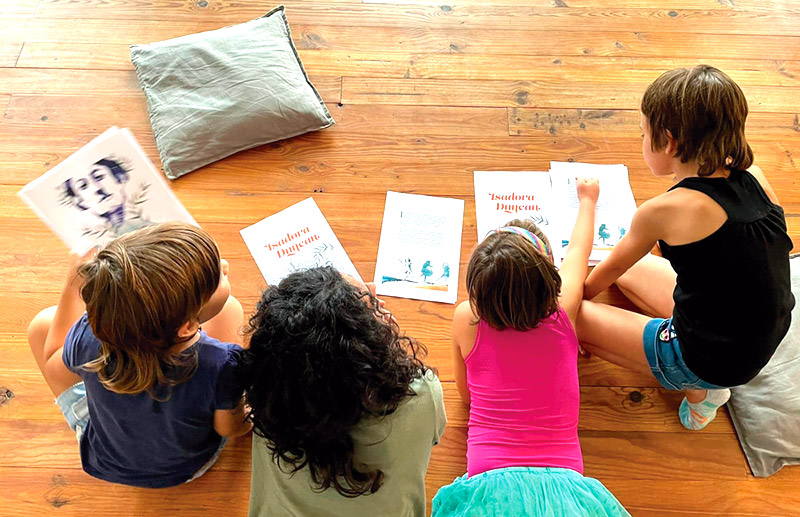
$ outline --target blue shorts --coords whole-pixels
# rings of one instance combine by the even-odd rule
[[[717,389],[722,389],[723,387],[706,382],[702,380],[690,370],[683,360],[677,336],[673,326],[672,318],[666,319],[654,318],[646,324],[643,334],[644,351],[652,373],[663,387],[670,390],[679,390],[696,389],[700,390]]]
[[[186,483],[192,482],[205,474],[217,461],[223,449],[228,441],[228,438],[222,436],[221,442],[218,448],[214,454],[199,470],[194,473],[192,477],[185,482]]]
[[[87,427],[89,420],[88,401],[84,382],[79,382],[63,392],[56,398],[55,402],[59,407],[69,426],[75,433],[79,444],[83,434]],[[188,483],[195,480],[203,475],[215,464],[219,457],[228,440],[227,438],[223,437],[218,448],[212,457],[185,482]]]
[[[84,382],[79,382],[63,392],[56,398],[55,402],[58,406],[66,420],[70,428],[76,435],[79,443],[89,421],[89,417],[87,397]]]

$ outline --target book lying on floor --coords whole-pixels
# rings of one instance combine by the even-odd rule
[[[550,172],[518,171],[474,171],[474,182],[475,202],[478,237],[478,242],[482,241],[489,233],[515,219],[519,219],[532,222],[544,232],[550,242],[555,263],[559,265],[563,258],[561,242],[560,226],[557,222],[554,210]]]
[[[567,162],[551,162],[550,172],[522,171],[475,171],[474,176],[477,225],[479,242],[493,230],[515,219],[521,219],[533,222],[544,232],[551,244],[554,260],[557,265],[563,259],[577,216],[579,203],[577,198],[576,177],[596,177],[600,182],[600,195],[596,208],[594,242],[588,263],[595,264],[607,256],[613,247],[629,229],[636,205],[629,183],[627,168],[623,165],[601,165]]]
[[[440,302],[455,303],[457,298],[464,200],[392,192],[387,193],[375,274],[377,294]]]
[[[22,189],[18,194],[31,208],[72,251],[83,254],[94,246],[100,246],[125,233],[152,223],[171,221],[182,221],[197,224],[173,193],[163,177],[156,169],[129,130],[112,127]]]
[[[631,222],[637,207],[630,185],[627,167],[621,164],[604,165],[569,162],[551,162],[550,174],[553,184],[553,198],[559,202],[558,216],[561,224],[562,244],[565,250],[577,217],[579,204],[575,178],[588,177],[598,179],[600,184],[600,194],[596,205],[594,238],[592,251],[589,258],[589,264],[596,264],[608,256],[616,243],[629,231]]]
[[[310,197],[239,231],[243,239],[268,285],[276,285],[284,278],[294,272],[314,267],[330,266],[361,281],[361,277],[322,213],[313,198]]]

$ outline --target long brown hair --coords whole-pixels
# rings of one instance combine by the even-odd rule
[[[466,279],[470,302],[477,316],[494,328],[501,330],[507,328],[523,331],[536,327],[540,321],[558,311],[558,297],[561,287],[561,279],[555,265],[525,237],[514,233],[492,233],[481,242],[473,252],[468,265]],[[532,222],[515,219],[504,225],[523,228],[533,233],[550,247],[547,237]]]
[[[179,342],[178,331],[186,322],[196,320],[203,305],[208,302],[220,283],[220,255],[213,238],[204,230],[185,223],[163,223],[140,229],[117,238],[101,249],[93,259],[79,267],[78,273],[84,280],[81,295],[86,304],[88,320],[95,335],[102,343],[99,357],[83,366],[89,371],[96,372],[103,385],[113,392],[125,394],[149,393],[156,399],[156,388],[174,386],[190,378],[198,366],[196,353],[172,354],[171,347]]]
[[[733,80],[720,70],[707,65],[699,65],[691,69],[680,68],[664,73],[648,87],[642,99],[641,110],[649,125],[652,150],[657,151],[665,147],[667,130],[677,141],[676,156],[684,163],[695,159],[699,165],[698,176],[709,176],[720,167],[744,170],[753,164],[753,153],[745,137],[745,122],[748,112],[748,106],[743,92]]]

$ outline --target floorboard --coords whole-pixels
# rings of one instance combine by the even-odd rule
[[[646,31],[683,32],[689,24],[694,32],[714,34],[766,34],[796,36],[796,24],[800,14],[796,11],[764,11],[754,12],[741,10],[605,7],[587,7],[565,8],[557,6],[447,5],[364,4],[356,2],[305,2],[301,0],[286,0],[287,13],[292,23],[332,26],[351,26],[356,17],[362,26],[430,28],[490,28],[499,30],[519,28],[520,20],[546,26],[551,30],[580,31],[584,24],[592,24],[596,30],[607,31],[625,30],[633,26]],[[264,15],[265,8],[258,4],[212,0],[203,9],[190,0],[175,2],[160,2],[156,0],[41,0],[37,10],[37,18],[144,19],[235,22]]]

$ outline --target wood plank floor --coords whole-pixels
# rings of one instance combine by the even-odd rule
[[[757,159],[781,198],[796,250],[800,237],[800,1],[723,0],[286,0],[287,14],[301,58],[337,123],[333,128],[237,154],[172,183],[173,189],[195,218],[214,235],[231,264],[232,290],[250,312],[264,283],[237,230],[313,194],[364,278],[372,277],[386,190],[457,197],[465,200],[460,299],[464,299],[464,267],[476,238],[472,174],[474,170],[546,170],[551,159],[627,164],[638,203],[665,191],[670,182],[652,177],[642,159],[637,107],[645,87],[664,70],[704,62],[721,67],[742,86],[751,107],[747,133]],[[63,246],[16,197],[17,191],[111,125],[130,127],[152,159],[159,164],[143,98],[129,60],[128,45],[156,41],[245,21],[266,12],[273,5],[249,0],[1,0],[0,11],[0,261],[5,274],[0,296],[0,515],[106,515],[245,515],[249,488],[249,436],[228,447],[211,473],[188,485],[154,492],[95,481],[81,470],[77,447],[37,370],[24,338],[27,322],[42,307],[56,303],[67,254]],[[675,416],[679,397],[658,387],[655,381],[595,359],[579,360],[582,402],[580,428],[587,475],[599,478],[634,515],[693,516],[800,516],[800,469],[786,469],[768,480],[752,478],[726,413],[702,432],[684,432]],[[455,392],[449,354],[450,305],[391,298],[389,305],[406,331],[425,343],[444,383],[449,425],[441,444],[434,449],[427,480],[428,496],[464,472],[467,412]],[[601,295],[604,301],[627,308],[631,304],[615,289]]]

